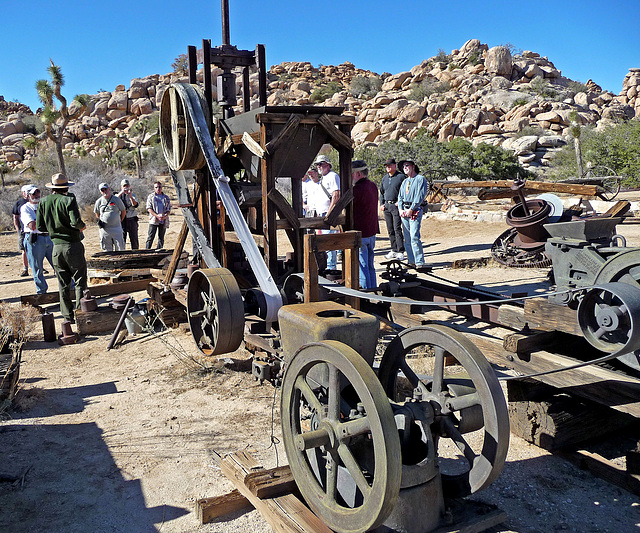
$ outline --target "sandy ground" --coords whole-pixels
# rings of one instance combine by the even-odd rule
[[[110,334],[86,336],[76,345],[63,347],[43,341],[39,324],[24,351],[20,388],[14,409],[0,422],[0,473],[22,477],[17,483],[0,482],[0,532],[197,532],[267,531],[271,530],[256,511],[240,512],[212,524],[199,525],[194,512],[195,500],[225,493],[234,488],[214,464],[212,455],[249,449],[266,468],[287,462],[279,435],[279,393],[268,383],[259,385],[246,370],[246,353],[242,349],[231,356],[235,363],[204,372],[201,365],[213,366],[198,355],[190,335],[173,329],[158,336],[129,336],[120,347],[106,352]],[[508,513],[508,522],[492,531],[538,532],[561,531],[638,531],[640,520],[640,498],[598,479],[512,435],[507,463],[502,474],[490,488],[473,496],[475,500],[492,503]],[[438,267],[437,274],[450,279],[473,279],[493,290],[506,292],[514,285],[545,286],[546,270],[512,270],[496,266],[452,271],[448,266],[454,257],[488,257],[490,244],[507,227],[502,223],[480,223],[426,219],[423,225],[427,261]],[[20,295],[36,292],[31,278],[18,278],[19,262],[13,233],[0,234],[0,298],[16,302]],[[97,227],[87,230],[87,253],[98,251]],[[630,245],[640,245],[640,226],[624,226]],[[172,247],[180,227],[180,218],[175,216],[167,238],[167,247]],[[380,258],[388,252],[388,240],[383,234],[376,245]],[[58,289],[53,274],[49,275],[50,290]],[[61,320],[58,308],[54,308],[58,333]],[[146,235],[146,225],[141,225],[140,236]],[[147,294],[135,293],[137,300]]]

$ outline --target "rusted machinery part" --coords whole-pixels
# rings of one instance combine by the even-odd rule
[[[407,272],[407,269],[403,266],[401,262],[397,260],[392,260],[387,262],[386,267],[385,273],[383,273],[382,277],[390,281],[394,281],[399,282],[404,280]]]
[[[543,225],[548,221],[548,216],[551,211],[551,205],[544,200],[538,199],[532,199],[517,204],[510,209],[506,216],[506,224],[517,229],[517,234],[513,242],[519,247],[525,249],[533,249],[545,244],[548,234]],[[523,206],[527,206],[526,211]]]
[[[233,352],[239,347],[243,339],[244,331],[244,306],[242,296],[236,280],[229,270],[222,268],[196,270],[190,278],[187,289],[187,314],[192,336],[197,346],[202,353],[209,356]]]
[[[372,369],[355,350],[337,341],[326,341],[304,345],[291,359],[284,376],[281,399],[282,433],[288,460],[295,480],[306,501],[331,529],[341,532],[364,532],[381,524],[393,509],[399,493],[402,473],[400,440],[390,403]],[[338,483],[339,479],[357,487],[356,503],[349,507],[339,490]]]
[[[545,268],[551,266],[552,262],[547,257],[544,252],[544,242],[539,247],[528,249],[519,248],[514,242],[518,234],[517,228],[509,228],[498,237],[491,246],[491,256],[499,263],[509,267],[522,268]]]
[[[193,123],[185,107],[184,97],[175,86],[170,86],[162,96],[159,121],[161,142],[164,156],[170,169],[174,170],[199,169],[205,166],[206,161],[197,138]],[[209,129],[211,128],[211,117],[202,88],[196,85],[192,85],[198,95]]]
[[[617,359],[628,366],[640,371],[640,361],[635,353],[640,349],[640,288],[626,283],[614,282],[600,285],[593,287],[583,296],[578,308],[578,321],[584,337],[593,346],[604,353],[622,353]]]
[[[410,396],[416,387],[422,391],[422,401],[429,401],[436,414],[432,428],[437,444],[443,488],[445,498],[463,497],[486,488],[497,478],[504,464],[509,444],[509,418],[504,394],[492,368],[478,348],[462,334],[445,326],[429,325],[404,330],[389,344],[383,356],[378,375],[387,394],[393,401],[403,400],[403,385]],[[431,375],[424,374],[425,364],[432,364]],[[445,452],[455,451],[455,457],[444,458]],[[456,360],[451,367],[449,357]],[[465,371],[460,373],[460,365]]]

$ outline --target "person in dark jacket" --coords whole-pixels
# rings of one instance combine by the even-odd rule
[[[379,232],[378,213],[378,190],[375,184],[368,179],[368,168],[366,162],[362,160],[353,160],[352,165],[353,197],[354,229],[360,231],[362,243],[359,252],[360,273],[359,278],[360,287],[364,289],[375,289],[377,285],[374,262],[374,252],[376,236]]]
[[[390,158],[385,163],[386,174],[383,177],[380,184],[380,209],[383,213],[389,237],[391,251],[385,255],[385,258],[390,260],[395,259],[403,261],[405,258],[405,247],[404,243],[402,223],[397,204],[399,189],[406,176],[397,170],[397,165],[394,158]]]
[[[75,196],[69,192],[69,187],[74,185],[63,173],[57,173],[52,176],[50,184],[46,184],[47,188],[51,189],[52,193],[39,202],[35,224],[39,232],[48,233],[53,243],[52,263],[58,279],[61,312],[65,320],[74,323],[74,307],[71,296],[72,282],[75,286],[75,309],[80,308],[80,301],[87,286],[87,267],[84,247],[81,241],[84,237],[83,232],[86,226],[81,217],[78,205]]]

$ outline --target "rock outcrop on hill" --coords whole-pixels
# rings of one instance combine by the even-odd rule
[[[268,74],[268,105],[306,105],[340,106],[357,119],[352,135],[355,145],[413,138],[422,127],[442,142],[461,136],[473,142],[500,145],[515,152],[523,165],[531,170],[544,171],[555,151],[570,141],[570,114],[574,111],[579,122],[600,127],[625,119],[640,118],[640,68],[631,68],[624,80],[620,95],[604,91],[590,79],[585,85],[565,78],[549,59],[529,50],[513,55],[508,47],[500,46],[490,48],[475,38],[447,55],[442,52],[405,72],[379,74],[357,68],[351,63],[315,67],[307,62],[287,62],[272,66]],[[69,124],[64,146],[71,154],[80,152],[95,155],[132,147],[136,134],[134,128],[137,121],[158,110],[164,93],[170,83],[188,80],[175,74],[155,75],[131,80],[129,88],[119,84],[113,91],[95,94],[83,115]],[[29,109],[19,104],[8,103],[0,99],[0,124],[1,160],[7,161],[12,168],[27,168],[34,153],[22,146],[26,131],[22,120]],[[373,95],[354,94],[355,79],[362,86],[381,86]],[[254,73],[250,78],[253,109],[258,106],[258,77]],[[242,105],[242,76],[237,77],[239,112]],[[212,73],[214,91],[220,70],[215,68]]]

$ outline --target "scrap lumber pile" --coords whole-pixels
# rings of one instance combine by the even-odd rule
[[[186,311],[185,307],[176,296],[173,292],[179,292],[177,289],[171,290],[160,282],[151,282],[147,288],[150,298],[147,303],[147,307],[150,312],[152,311],[168,326],[174,326],[187,321]],[[184,299],[186,302],[186,295]]]

